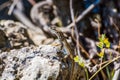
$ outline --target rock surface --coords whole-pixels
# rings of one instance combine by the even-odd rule
[[[17,50],[12,50],[9,52],[4,52],[0,53],[0,80],[49,80],[53,79],[51,80],[56,80],[59,74],[60,68],[60,64],[59,57],[57,55],[59,54],[57,54],[60,50],[57,48],[53,46],[49,45],[42,45],[38,47],[27,47]]]
[[[43,44],[48,44],[54,41],[53,40],[52,38],[46,38],[44,34],[40,31],[39,32],[34,30],[32,30],[23,24],[19,22],[11,20],[1,20],[0,23],[0,49],[2,48],[6,48],[19,49],[23,47],[27,47],[33,45],[38,45],[36,46]]]
[[[77,64],[76,63],[74,73],[71,79],[71,69],[72,71],[71,62],[74,60],[69,58],[70,57],[65,58],[66,54],[66,50],[64,46],[62,50],[60,49],[61,45],[59,41],[60,40],[54,40],[53,38],[49,37],[50,38],[45,37],[45,35],[40,32],[39,32],[32,30],[31,30],[21,23],[10,20],[1,20],[0,23],[0,80],[71,80],[69,79],[76,80],[86,80],[85,73],[84,69],[82,68]],[[40,45],[39,47],[35,47],[36,46],[37,46]],[[33,45],[34,47],[32,47]]]

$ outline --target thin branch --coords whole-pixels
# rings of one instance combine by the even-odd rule
[[[112,80],[119,80],[120,79],[119,75],[120,77],[120,63],[116,63],[115,66],[115,72],[113,77]]]
[[[91,79],[94,78],[100,71],[111,63],[120,58],[120,56],[117,57],[110,61],[102,67],[94,74],[93,73],[92,78],[91,76],[89,80],[93,80]]]
[[[80,21],[80,20],[84,18],[84,16],[88,14],[93,8],[101,2],[101,0],[98,0],[98,1],[92,4],[84,11],[83,12],[83,13],[78,16],[78,17],[75,21],[76,23]],[[67,26],[69,28],[73,26],[74,26],[74,22],[73,22]]]
[[[20,0],[13,0],[13,2],[11,6],[10,7],[9,12],[8,10],[8,15],[11,15],[16,5]]]
[[[11,4],[11,1],[8,1],[0,5],[0,11],[8,6],[12,5]]]
[[[75,21],[74,14],[74,12],[72,4],[72,0],[70,0],[70,8],[72,23],[73,21],[75,32],[74,30],[76,37],[76,41],[77,47],[76,45],[77,49],[77,52],[79,56],[80,57],[81,57],[79,47],[79,35]]]
[[[37,22],[36,19],[37,17],[38,19],[39,12],[39,8],[43,6],[44,5],[49,4],[47,5],[52,5],[52,2],[51,2],[47,0],[48,1],[42,1],[34,5],[31,10],[30,15],[33,22]]]
[[[105,53],[108,54],[112,53],[112,54],[116,55],[120,55],[120,53],[112,49],[105,49]]]
[[[75,28],[77,27],[75,23],[74,17],[74,13],[72,4],[73,0],[70,0],[70,12],[72,21],[75,26]],[[73,63],[71,73],[70,80],[71,80],[75,79],[72,77],[74,77],[73,72],[74,74],[74,65],[75,65],[73,61],[72,65]],[[79,47],[77,44],[77,50],[79,54]],[[76,43],[78,44],[78,39],[77,39]],[[77,35],[75,36],[78,38]],[[76,32],[78,33],[77,30]],[[77,29],[75,29],[75,30],[76,30]]]
[[[36,3],[35,0],[27,0],[33,5],[37,4]]]
[[[28,27],[26,28],[28,28],[34,31],[38,32],[42,32],[42,30],[41,29],[37,27],[33,24],[32,23],[24,14],[24,13],[17,9],[16,8],[13,12],[13,13],[19,21],[20,21]]]

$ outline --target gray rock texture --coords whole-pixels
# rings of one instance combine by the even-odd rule
[[[59,56],[58,58],[57,54],[59,51],[59,49],[53,46],[49,45],[42,45],[38,47],[27,47],[17,50],[12,50],[9,52],[4,52],[0,53],[0,80],[49,80],[53,79],[51,80],[56,80],[59,74],[60,69],[60,65]]]

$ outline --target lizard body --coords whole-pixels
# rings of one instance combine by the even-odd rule
[[[56,29],[55,27],[51,27],[50,29],[52,33],[54,33],[58,38],[60,42],[62,48],[64,46],[67,52],[71,59],[73,59],[73,55],[74,57],[72,49],[70,45],[67,41],[65,37],[64,36],[64,35],[61,31]]]
[[[69,79],[68,80],[76,80],[77,79],[77,80],[80,79],[80,80],[86,80],[85,73],[84,69],[80,67],[77,69],[80,70],[81,74],[78,73],[79,76],[78,77],[75,75],[76,72],[75,72],[75,63],[73,58],[74,58],[74,54],[73,55],[74,51],[72,51],[72,49],[70,45],[67,41],[63,33],[63,32],[55,28],[55,27],[50,27],[51,32],[54,33],[58,38],[61,44],[61,46],[62,48],[65,47],[65,48],[68,54],[68,56],[64,58],[66,59],[69,56],[71,60],[70,61],[71,61],[71,69],[70,69],[70,75],[69,75]],[[77,78],[78,78],[78,79]]]

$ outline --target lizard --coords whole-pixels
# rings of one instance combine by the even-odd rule
[[[68,80],[76,80],[75,73],[74,75],[75,71],[74,73],[75,67],[74,56],[73,52],[74,54],[74,52],[71,47],[69,43],[67,41],[62,31],[58,29],[55,27],[50,27],[50,31],[56,35],[59,40],[61,45],[61,49],[64,47],[65,48],[67,53],[68,53],[68,56],[64,58],[67,59],[65,58],[70,57],[71,61],[71,66],[70,75]],[[84,77],[84,79],[82,80],[86,80],[84,74],[83,73],[80,75]],[[81,70],[85,70],[83,69],[81,68]]]
[[[70,45],[67,41],[62,31],[59,30],[55,27],[50,27],[50,31],[58,37],[56,38],[58,38],[61,45],[61,50],[64,46],[68,54],[68,57],[69,55],[72,60],[74,56],[72,49]]]
[[[72,62],[71,61],[72,65],[71,63],[71,68],[69,80],[73,80],[73,76],[75,63],[73,60],[74,57],[72,49],[70,45],[67,41],[63,33],[61,33],[63,32],[59,30],[55,27],[50,27],[50,31],[56,35],[59,40],[59,41],[61,45],[61,50],[64,46],[68,54],[67,57],[65,55],[65,58],[69,57],[71,58]]]

